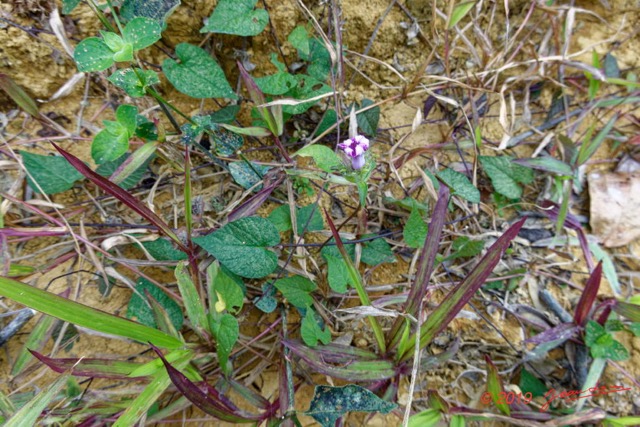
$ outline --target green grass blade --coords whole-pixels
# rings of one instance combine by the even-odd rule
[[[170,378],[165,370],[158,370],[147,387],[133,400],[129,406],[113,425],[113,427],[127,427],[136,425],[136,423],[160,397],[171,384]]]
[[[602,144],[612,129],[618,119],[618,115],[616,113],[607,123],[593,139],[589,139],[583,142],[580,147],[577,160],[577,164],[580,165],[586,163]]]
[[[187,315],[193,326],[195,331],[201,336],[203,335],[204,331],[208,331],[208,324],[204,304],[201,300],[195,285],[190,276],[187,269],[187,263],[183,261],[178,264],[175,270],[175,276],[177,280],[179,290],[182,297]]]
[[[41,315],[29,336],[25,342],[12,368],[11,375],[14,376],[18,375],[27,365],[33,359],[33,355],[28,351],[31,350],[41,351],[44,346],[50,337],[53,329],[52,327],[56,319],[53,317],[45,315]]]
[[[14,415],[3,427],[29,427],[37,425],[38,417],[51,401],[67,383],[68,374],[66,374],[61,376],[45,388],[18,411]]]
[[[180,348],[184,345],[181,341],[160,331],[137,323],[61,297],[56,295],[11,279],[0,277],[0,295],[13,300],[33,309],[73,324],[103,333],[132,339],[141,342],[151,342],[157,346],[170,349]]]

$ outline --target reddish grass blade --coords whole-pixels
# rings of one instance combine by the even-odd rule
[[[458,285],[446,296],[444,300],[429,316],[427,320],[421,327],[420,346],[423,348],[430,343],[435,336],[445,329],[448,325],[469,301],[490,275],[513,239],[517,236],[526,219],[524,218],[514,224],[488,249],[486,254],[463,281]],[[412,337],[405,353],[400,356],[400,361],[406,361],[412,356],[415,337]]]
[[[90,358],[50,358],[34,350],[30,350],[31,354],[44,364],[57,373],[63,373],[68,372],[75,376],[98,378],[107,378],[123,380],[145,380],[145,376],[139,377],[129,377],[129,374],[141,366],[139,363],[126,362],[108,359]]]
[[[410,290],[405,307],[405,313],[412,315],[415,318],[419,318],[418,313],[420,307],[420,303],[426,295],[430,279],[434,271],[435,261],[437,255],[444,226],[449,198],[449,191],[448,187],[444,185],[440,185],[437,202],[434,208],[424,246],[420,255],[418,262],[418,268],[415,279]],[[403,324],[403,318],[399,317],[396,320],[389,335],[390,339],[389,343],[389,347],[396,345],[401,336],[400,331]]]
[[[589,314],[597,297],[597,294],[600,286],[602,275],[602,262],[599,262],[595,269],[594,269],[586,283],[574,313],[574,321],[576,325],[583,326],[586,324]]]
[[[505,401],[505,397],[504,388],[497,369],[488,355],[485,355],[485,360],[487,364],[487,390],[491,395],[493,402],[500,411],[502,413],[508,416],[510,415],[510,410],[509,405]]]
[[[579,329],[575,324],[571,323],[562,323],[554,327],[546,330],[526,340],[525,339],[525,343],[538,345],[548,343],[553,341],[562,340],[563,342],[575,336]]]
[[[228,217],[229,222],[231,222],[241,218],[251,216],[261,207],[271,194],[283,181],[283,177],[279,176],[273,183],[266,185],[258,192],[231,212]]]
[[[188,249],[185,247],[177,236],[165,222],[156,214],[137,200],[128,192],[112,182],[94,172],[79,159],[71,154],[67,152],[56,144],[52,142],[51,143],[56,149],[68,162],[88,179],[107,193],[119,200],[154,225],[168,237],[172,239],[184,252],[189,253]]]
[[[221,420],[233,423],[254,423],[262,418],[260,415],[248,414],[236,407],[233,403],[204,381],[198,385],[190,380],[168,362],[158,348],[150,344],[153,349],[161,359],[173,384],[187,399],[204,412]]]
[[[348,352],[344,354],[328,351],[316,351],[320,346],[313,349],[309,348],[301,342],[290,340],[283,340],[283,344],[299,357],[312,367],[317,372],[335,378],[339,378],[351,381],[378,381],[393,378],[397,373],[393,363],[387,360],[381,359],[377,356],[377,360],[359,358]]]

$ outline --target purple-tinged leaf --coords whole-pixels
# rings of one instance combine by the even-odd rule
[[[562,323],[552,328],[550,328],[524,341],[526,342],[524,343],[537,345],[559,340],[561,339],[565,341],[575,336],[579,329],[575,324],[571,323]]]
[[[245,399],[247,403],[254,407],[258,408],[262,410],[266,410],[272,405],[266,398],[240,383],[231,379],[222,378],[221,381],[228,384],[236,393]]]
[[[500,397],[504,395],[504,388],[497,369],[488,355],[485,355],[485,359],[487,366],[487,390],[490,394],[494,403],[500,412],[508,416],[510,415],[510,409],[508,404]]]
[[[332,364],[326,361],[318,351],[309,348],[300,342],[288,340],[282,342],[297,356],[304,360],[316,372],[336,378],[340,378],[350,381],[378,381],[393,378],[397,373],[393,363],[387,360],[361,360],[353,359],[348,363]]]
[[[71,375],[83,377],[102,378],[107,378],[123,380],[138,380],[145,379],[145,377],[136,377],[138,378],[129,377],[129,374],[142,365],[142,364],[108,359],[90,358],[51,358],[31,349],[30,351],[33,355],[44,364],[54,371],[58,373],[70,372]]]
[[[423,348],[429,344],[435,336],[445,329],[475,294],[478,289],[483,285],[494,269],[509,246],[511,242],[518,234],[526,219],[524,218],[512,225],[487,251],[485,255],[462,282],[455,287],[445,298],[441,304],[430,314],[425,323],[421,326],[420,347]],[[404,355],[400,355],[401,361],[405,361],[411,357],[413,352],[413,336]]]
[[[585,233],[578,218],[569,212],[567,212],[563,225],[572,230],[576,231],[580,245],[584,255],[589,271],[593,271],[595,265],[593,259]],[[543,208],[543,213],[552,221],[556,222],[560,214],[560,206],[550,201],[546,200],[541,202],[540,206]]]
[[[449,188],[445,185],[440,185],[438,196],[438,200],[435,206],[423,248],[418,261],[418,267],[416,276],[409,293],[405,306],[406,313],[418,318],[418,311],[420,307],[420,303],[424,298],[427,292],[432,274],[434,270],[436,255],[437,255],[445,222],[449,197]],[[401,334],[399,333],[403,324],[403,318],[398,318],[395,322],[389,335],[391,338],[389,343],[389,347],[394,346],[400,340]]]
[[[221,420],[233,423],[252,423],[261,419],[261,415],[248,414],[236,407],[233,403],[204,381],[198,385],[190,380],[167,361],[159,349],[152,345],[151,346],[161,359],[173,384],[187,399],[204,412]]]
[[[266,185],[258,192],[231,212],[228,216],[228,221],[232,222],[238,219],[251,216],[261,207],[271,194],[283,181],[283,177],[279,176],[275,181],[268,185]]]
[[[576,325],[583,326],[585,325],[593,305],[596,300],[602,276],[602,262],[599,262],[595,269],[594,269],[586,283],[574,313],[574,320]]]
[[[280,129],[278,129],[278,122],[269,108],[260,106],[266,103],[265,96],[256,83],[246,70],[240,61],[237,62],[242,80],[248,92],[251,99],[255,104],[258,112],[267,125],[270,131],[275,135],[280,135]]]
[[[51,143],[58,152],[77,170],[88,179],[110,195],[119,200],[154,225],[167,236],[176,242],[177,245],[185,252],[189,253],[188,249],[184,246],[180,240],[167,224],[161,218],[135,198],[131,194],[114,183],[94,172],[79,159],[52,142]]]
[[[552,173],[563,176],[573,176],[573,171],[570,165],[552,157],[539,157],[537,158],[517,159],[512,162],[532,169],[536,169]]]

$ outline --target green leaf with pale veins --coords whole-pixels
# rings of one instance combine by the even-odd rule
[[[161,83],[156,71],[136,69],[136,71],[130,68],[126,69],[120,69],[113,73],[108,79],[111,83],[125,91],[130,96],[136,98],[145,96],[146,87]]]
[[[248,189],[262,181],[264,176],[270,168],[256,163],[243,161],[239,161],[237,162],[233,162],[229,164],[229,170],[235,182],[242,186],[243,188]],[[254,188],[254,191],[258,191],[262,189],[262,183]]]
[[[311,307],[307,307],[307,311],[305,316],[302,321],[300,333],[303,340],[309,347],[313,347],[317,346],[319,341],[323,344],[328,344],[331,340],[331,333],[327,326],[323,330],[318,322],[318,319],[315,313]]]
[[[258,0],[220,0],[206,24],[201,30],[201,32],[208,32],[228,34],[243,36],[253,36],[262,32],[266,26],[269,20],[268,12],[263,9],[254,9]]]
[[[102,39],[95,37],[90,37],[81,41],[76,47],[74,51],[74,59],[77,64],[79,71],[83,72],[102,71],[114,64],[113,52]]]
[[[380,114],[380,107],[377,106],[356,115],[358,127],[365,135],[375,137],[377,130]],[[374,102],[368,99],[363,99],[359,109],[365,108],[370,106],[374,104]]]
[[[213,291],[217,300],[216,309],[219,311],[226,310],[232,313],[238,313],[244,304],[245,293],[240,285],[221,268],[216,268],[215,277],[212,278],[212,283]]]
[[[297,156],[308,157],[312,157],[318,167],[326,172],[332,172],[343,164],[337,154],[332,150],[325,146],[317,144],[313,144],[299,150],[296,154]]]
[[[428,227],[420,214],[420,210],[413,208],[403,230],[403,235],[407,246],[414,248],[419,248],[423,246],[425,241],[428,230]]]
[[[137,17],[143,17],[150,18],[158,22],[163,24],[171,13],[180,5],[180,0],[124,0],[124,1],[120,9],[120,16],[126,21],[130,21]]]
[[[179,331],[182,326],[184,318],[180,306],[163,291],[154,284],[143,278],[139,278],[135,287],[135,291],[131,296],[127,309],[127,318],[134,318],[137,322],[147,326],[155,328],[157,327],[152,307],[149,302],[146,293],[147,292],[165,309],[175,329]]]
[[[163,238],[159,238],[154,241],[142,242],[142,246],[146,249],[153,258],[160,261],[178,261],[187,260],[188,258],[187,254],[175,248],[173,244],[167,239]]]
[[[327,78],[332,66],[330,54],[322,41],[316,38],[312,38],[308,40],[309,46],[309,50],[308,54],[298,50],[298,53],[301,59],[308,62],[307,70],[307,74],[318,81],[324,82]]]
[[[216,258],[232,272],[240,276],[250,278],[261,278],[271,273],[277,268],[277,256],[266,248],[280,244],[280,235],[271,222],[263,218],[254,216],[240,219],[229,223],[210,234],[202,237],[194,238],[194,242],[203,248],[210,254]]]
[[[320,208],[313,204],[311,204],[304,207],[296,209],[297,234],[302,235],[303,231],[310,232],[324,230],[324,223],[320,212]]]
[[[271,56],[271,62],[278,68],[278,72],[274,74],[261,77],[255,78],[255,82],[263,93],[270,95],[282,95],[288,92],[298,83],[294,76],[287,72],[285,66],[277,60],[276,54],[272,53]]]
[[[167,78],[176,89],[185,94],[195,98],[219,98],[224,97],[234,99],[238,98],[231,88],[225,76],[223,71],[215,60],[204,50],[196,46],[185,43],[181,43],[176,48],[176,55],[181,62],[177,62],[170,58],[165,60],[161,66]]]
[[[77,6],[80,2],[80,0],[62,0],[62,13],[63,15],[67,15],[71,13]]]
[[[358,385],[351,384],[343,387],[320,386],[316,386],[314,395],[309,410],[304,414],[311,416],[324,427],[333,427],[337,420],[349,412],[355,411],[360,412],[380,412],[386,414],[390,412],[398,406],[396,404],[383,400],[370,391]]]
[[[510,199],[520,199],[523,191],[520,184],[528,184],[533,182],[534,177],[532,169],[521,166],[512,162],[512,158],[508,156],[479,156],[479,160],[485,172],[490,178],[496,192]]]
[[[327,245],[321,250],[321,254],[327,263],[328,272],[327,277],[328,283],[332,290],[339,293],[344,293],[348,290],[348,285],[352,284],[347,267],[339,251],[336,246],[330,246]],[[350,244],[345,244],[345,249],[353,261],[355,254],[355,246]],[[332,238],[331,243],[336,242]]]
[[[311,76],[302,74],[297,74],[293,77],[297,80],[297,84],[285,95],[298,100],[307,100],[326,93],[331,92],[331,88],[319,80]],[[283,106],[283,112],[291,115],[300,114],[306,111],[320,101],[318,100],[303,102],[296,105],[287,105]]]
[[[297,307],[302,308],[313,306],[313,299],[310,294],[318,288],[315,284],[305,277],[296,275],[291,277],[283,278],[276,281],[274,285],[283,295],[289,303]]]
[[[472,203],[480,203],[480,192],[469,180],[466,176],[449,168],[444,169],[444,170],[437,172],[437,176],[450,188],[453,190],[453,195],[459,196]]]
[[[289,35],[287,39],[291,44],[295,48],[304,55],[309,55],[310,51],[309,36],[306,27],[302,25],[295,27],[293,31]]]
[[[362,249],[361,258],[362,262],[370,266],[375,266],[384,263],[390,263],[397,262],[389,244],[382,238],[377,238],[377,239],[362,243]],[[369,237],[372,235],[366,235],[362,237]]]
[[[20,151],[23,163],[30,176],[27,176],[27,182],[32,189],[37,192],[42,191],[34,184],[34,180],[39,185],[45,194],[53,194],[62,192],[71,188],[75,182],[82,179],[83,175],[76,170],[67,160],[60,156],[48,156],[35,154],[23,151]]]
[[[280,232],[285,232],[292,229],[291,216],[290,209],[289,205],[285,204],[280,206],[272,211],[268,218],[276,228]]]
[[[112,161],[117,159],[126,153],[129,147],[129,139],[134,135],[137,124],[137,107],[128,105],[120,105],[116,111],[116,121],[104,121],[105,129],[98,133],[95,137],[91,147],[91,151],[92,157],[97,164],[101,164],[107,162]]]
[[[123,31],[123,37],[124,41],[131,44],[134,51],[140,50],[152,45],[160,39],[162,30],[161,26],[154,19],[143,17],[138,17],[131,20],[125,27]]]

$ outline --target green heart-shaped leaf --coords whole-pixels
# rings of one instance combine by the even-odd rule
[[[253,36],[262,32],[268,23],[269,17],[267,11],[263,9],[254,9],[258,0],[220,0],[217,5],[205,26],[201,30],[201,32],[209,32],[229,34],[244,36]]]
[[[82,72],[102,71],[110,67],[114,62],[112,50],[107,45],[104,41],[96,37],[89,37],[80,42],[74,51],[74,59],[78,66],[78,70]]]

